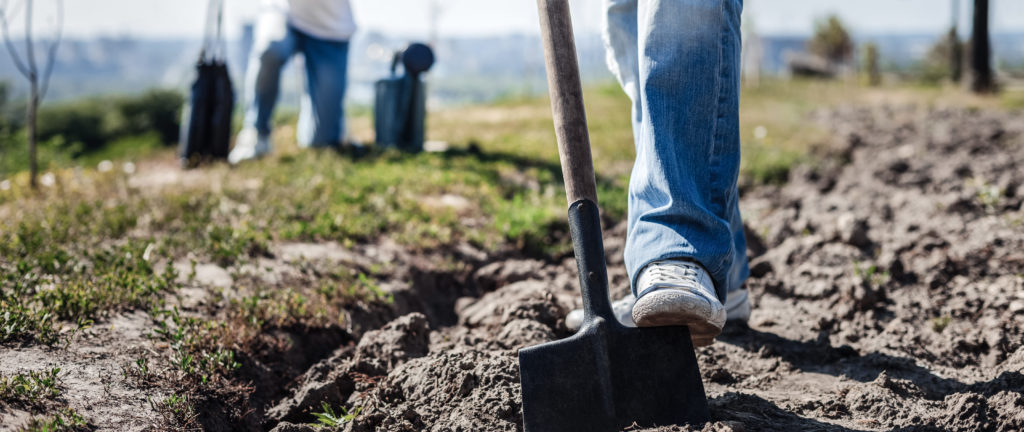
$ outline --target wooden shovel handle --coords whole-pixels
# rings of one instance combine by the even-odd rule
[[[572,25],[568,0],[538,0],[541,35],[545,57],[552,110],[567,198],[570,205],[584,198],[597,203],[596,185],[580,78]]]

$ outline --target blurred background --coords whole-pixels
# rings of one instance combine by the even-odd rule
[[[62,42],[58,45],[51,83],[40,112],[39,136],[45,159],[88,156],[86,163],[106,158],[100,147],[140,148],[177,141],[177,117],[185,92],[192,80],[206,20],[207,0],[66,0]],[[967,66],[973,2],[966,0],[749,0],[745,1],[743,72],[748,86],[807,77],[845,83],[867,80],[870,85],[939,87],[962,83],[959,69]],[[428,76],[430,109],[546,95],[543,59],[538,36],[536,9],[533,2],[450,0],[351,0],[360,29],[351,42],[348,102],[353,114],[370,110],[374,81],[387,76],[393,52],[414,40],[428,43],[436,50],[438,62]],[[1002,89],[1012,91],[1024,83],[1024,2],[1017,0],[991,0],[989,25],[994,73]],[[606,69],[600,33],[602,12],[598,1],[572,0],[582,74],[585,84],[608,84],[614,80]],[[0,58],[0,118],[0,151],[10,154],[18,151],[16,131],[22,124],[30,87],[5,49]],[[228,60],[241,107],[245,102],[241,90],[260,1],[228,0],[224,22],[228,43]],[[33,33],[40,51],[53,39],[57,28],[56,0],[36,0]],[[279,114],[294,116],[303,85],[301,56],[286,70]],[[17,50],[24,51],[25,21],[15,7],[23,2],[8,1],[10,38]],[[0,157],[0,177],[19,170],[22,157]],[[105,112],[122,112],[121,118],[102,118]],[[45,154],[47,146],[72,150]]]
[[[539,94],[545,92],[543,61],[538,39],[536,8],[533,2],[450,0],[352,0],[360,29],[352,42],[350,100],[358,105],[370,103],[372,82],[385,73],[393,51],[413,40],[432,43],[440,60],[431,74],[431,99],[436,105],[485,101],[513,94]],[[66,3],[65,38],[59,49],[49,100],[63,100],[101,94],[140,92],[152,88],[183,88],[190,83],[205,21],[205,0],[71,0]],[[745,60],[748,73],[755,62],[763,77],[778,77],[790,74],[789,64],[805,51],[818,21],[835,15],[858,47],[871,42],[877,46],[882,72],[902,80],[935,81],[946,63],[939,50],[946,49],[947,33],[955,23],[962,41],[970,36],[971,2],[934,0],[870,0],[854,2],[838,0],[746,0],[743,27],[748,49]],[[992,0],[990,24],[994,65],[1000,73],[1018,78],[1024,75],[1024,1]],[[600,39],[601,7],[594,0],[572,0],[582,69],[585,80],[609,80]],[[226,1],[225,21],[232,70],[240,84],[252,38],[253,24],[261,6],[259,1]],[[54,1],[36,0],[37,32],[43,39],[53,32]],[[6,53],[0,61],[0,81],[10,82],[15,99],[28,91]],[[301,76],[293,65],[285,100],[297,97]],[[12,20],[11,30],[16,45],[24,27],[23,20]]]

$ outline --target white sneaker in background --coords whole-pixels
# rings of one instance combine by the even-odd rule
[[[749,296],[749,291],[746,289],[740,289],[729,292],[724,306],[726,310],[728,322],[748,322],[751,312],[751,306]]]
[[[631,292],[620,299],[612,302],[612,307],[614,315],[623,326],[630,327],[636,327],[633,321],[632,314],[632,309],[635,299]],[[571,331],[578,331],[582,324],[584,313],[582,308],[573,310],[567,314],[565,323],[567,328]]]
[[[271,149],[269,136],[261,136],[255,128],[245,128],[237,135],[234,146],[231,151],[228,157],[228,163],[235,165],[243,161],[261,158],[270,153]]]

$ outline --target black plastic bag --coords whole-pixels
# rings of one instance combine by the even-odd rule
[[[235,97],[229,72],[225,60],[223,41],[221,33],[222,0],[212,0],[210,4],[210,12],[204,44],[197,67],[197,77],[191,89],[190,102],[183,112],[182,130],[178,153],[184,167],[195,167],[201,162],[220,159],[226,159],[229,153]],[[215,36],[211,34],[210,21],[214,21],[215,16]]]

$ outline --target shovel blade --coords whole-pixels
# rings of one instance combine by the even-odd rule
[[[628,328],[596,317],[585,324],[578,333],[566,339],[524,349],[519,352],[522,390],[524,427],[527,432],[560,431],[618,431],[635,424],[644,427],[702,423],[709,420],[707,401],[688,330],[684,327]]]

